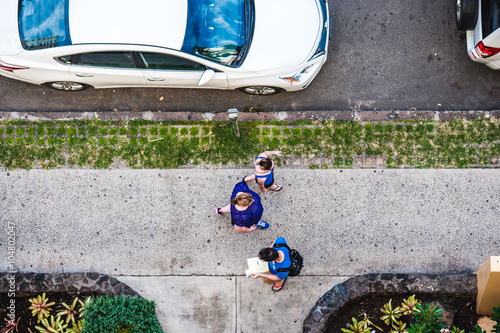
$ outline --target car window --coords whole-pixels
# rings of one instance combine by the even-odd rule
[[[108,52],[99,52],[85,53],[81,54],[80,59],[75,63],[78,65],[88,66],[107,67],[130,68],[136,68],[135,63],[131,52],[125,52],[112,51]]]
[[[188,12],[186,29],[183,43],[181,51],[205,58],[227,65],[232,66],[238,57],[239,53],[248,45],[247,41],[249,38],[250,29],[252,25],[247,21],[251,19],[251,11],[246,11],[245,7],[250,7],[250,0],[188,0]]]
[[[146,53],[142,53],[142,58],[144,62],[147,69],[152,69],[175,70],[205,70],[206,67],[198,63],[182,58],[171,55],[158,53]]]
[[[484,39],[494,31],[500,27],[500,0],[482,0],[481,4],[482,24],[482,34],[483,34],[482,38]]]
[[[35,49],[39,49],[67,45],[71,45],[71,40],[69,30],[69,17],[68,12],[69,4],[69,0],[19,0],[19,10],[18,20],[20,37],[23,48],[30,50]]]

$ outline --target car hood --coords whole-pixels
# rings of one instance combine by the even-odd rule
[[[304,62],[311,56],[322,30],[321,12],[316,0],[255,0],[255,25],[253,39],[247,55],[241,67],[247,70],[255,72],[265,72],[278,69],[296,66]]]
[[[18,54],[23,51],[20,39],[18,28],[18,1],[3,1],[0,12],[0,55],[14,55]]]

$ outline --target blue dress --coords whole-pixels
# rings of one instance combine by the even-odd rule
[[[241,182],[236,184],[234,188],[231,196],[231,200],[234,199],[239,192],[249,193],[253,196],[254,202],[244,210],[242,211],[237,210],[235,206],[231,204],[231,215],[232,223],[237,226],[244,227],[250,227],[256,224],[261,218],[264,210],[262,205],[260,196],[249,188],[246,182],[244,180]]]

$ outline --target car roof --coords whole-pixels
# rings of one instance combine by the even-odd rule
[[[102,43],[111,44],[132,44],[151,45],[180,50],[183,42],[186,27],[187,15],[187,0],[70,0],[69,5],[69,21],[72,44]]]

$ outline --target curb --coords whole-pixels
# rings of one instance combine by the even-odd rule
[[[240,112],[239,121],[282,121],[286,122],[309,121],[338,120],[370,121],[415,120],[424,120],[447,121],[454,119],[464,119],[471,120],[482,117],[491,118],[500,118],[500,110],[486,111],[479,110],[467,111],[420,111],[416,110],[400,111],[353,111],[289,111],[267,112]],[[44,111],[34,112],[0,111],[0,120],[52,121],[87,120],[96,119],[110,121],[127,121],[140,119],[151,121],[229,121],[226,112],[198,112],[188,111],[182,112],[122,111],[82,112],[78,111],[56,112],[50,112]]]

